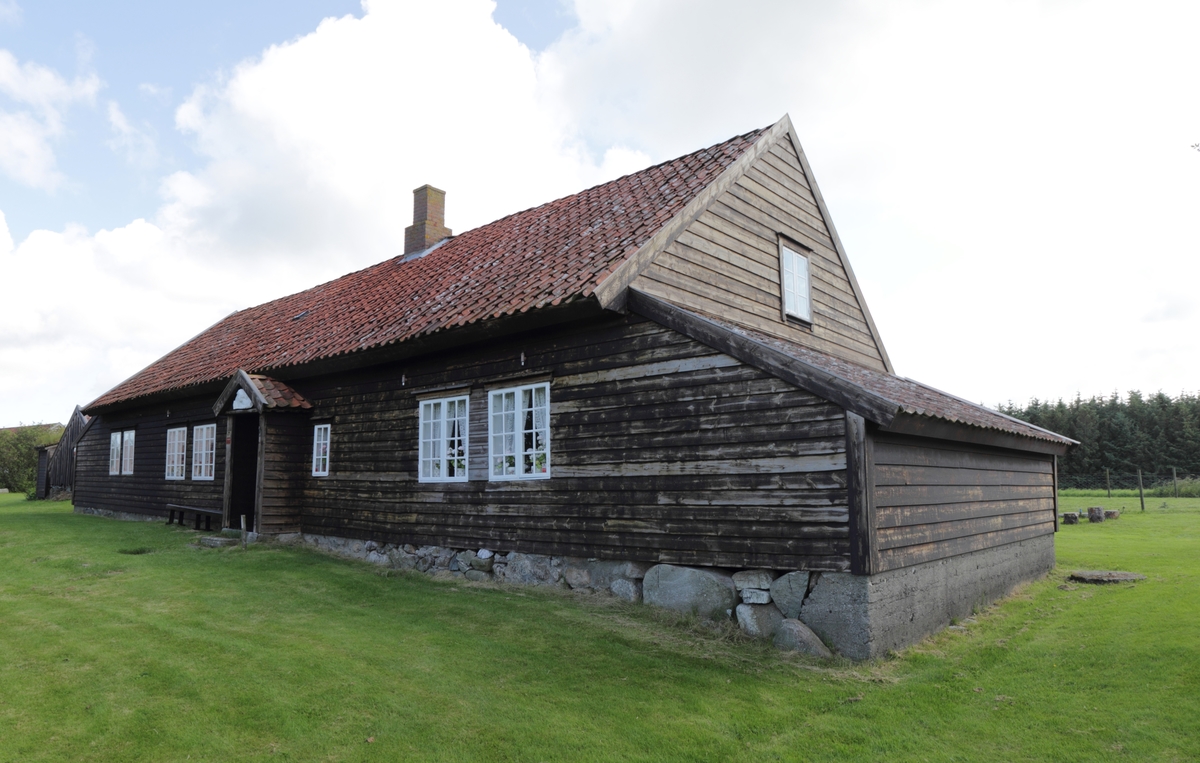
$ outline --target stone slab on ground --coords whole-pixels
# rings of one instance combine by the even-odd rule
[[[1094,523],[1104,522],[1105,518],[1105,510],[1101,507],[1088,507],[1087,512],[1088,521]]]
[[[757,605],[753,604],[739,604],[736,609],[736,616],[740,629],[749,636],[756,638],[773,638],[783,623],[784,619],[778,608],[772,604]]]
[[[1067,512],[1062,515],[1062,523],[1066,525],[1075,525],[1079,523],[1080,515],[1076,512]]]
[[[788,618],[783,620],[775,634],[774,641],[775,645],[782,650],[798,652],[830,660],[834,655],[830,650],[812,630],[800,620]]]
[[[648,604],[686,613],[693,613],[704,619],[718,620],[727,619],[731,616],[737,600],[737,593],[731,575],[713,570],[662,564],[650,568],[643,581],[643,600]]]
[[[1072,573],[1068,578],[1074,581],[1093,584],[1103,584],[1138,581],[1146,579],[1145,575],[1130,572],[1116,571],[1083,570]]]
[[[1120,514],[1120,510],[1109,510],[1105,509],[1104,514],[1105,520],[1114,520],[1119,518]]]
[[[781,611],[786,618],[797,618],[808,590],[809,580],[809,571],[796,571],[787,573],[773,581],[770,586],[771,599]]]

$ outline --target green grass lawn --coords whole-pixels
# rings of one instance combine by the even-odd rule
[[[1157,499],[1113,522],[1061,528],[1058,572],[965,623],[885,661],[863,665],[815,663],[645,608],[569,593],[435,581],[419,575],[382,575],[374,568],[291,548],[197,549],[191,532],[159,524],[128,523],[71,514],[68,504],[28,503],[20,496],[0,496],[0,761],[348,760],[529,760],[1180,761],[1200,759],[1200,499]],[[1102,587],[1067,584],[1066,573],[1079,568],[1127,569],[1148,574],[1145,582]],[[1062,508],[1107,504],[1094,498],[1072,498]]]

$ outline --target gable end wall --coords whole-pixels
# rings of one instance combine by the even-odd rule
[[[632,285],[639,290],[687,308],[695,309],[871,368],[886,370],[884,360],[848,277],[792,142],[785,134],[726,193],[721,196],[641,273]],[[809,248],[813,320],[810,329],[783,320],[779,265],[779,233]]]

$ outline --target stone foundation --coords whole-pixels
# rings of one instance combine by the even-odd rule
[[[72,513],[87,515],[97,516],[125,521],[165,522],[164,517],[156,515],[115,511],[75,506]]]
[[[1054,567],[1054,537],[1045,536],[870,576],[857,576],[846,573],[821,573],[811,585],[798,617],[840,654],[856,660],[870,659],[912,644],[1011,592],[1017,585],[1040,578]]]

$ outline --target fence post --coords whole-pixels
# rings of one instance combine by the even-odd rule
[[[1141,505],[1141,511],[1144,512],[1145,508],[1142,474],[1140,467],[1138,470],[1138,481],[1139,497]]]
[[[1176,466],[1172,468],[1174,495],[1175,499],[1179,497],[1178,489],[1177,472]]]
[[[1110,468],[1105,468],[1106,476],[1106,483],[1107,497],[1111,499],[1111,491]]]

